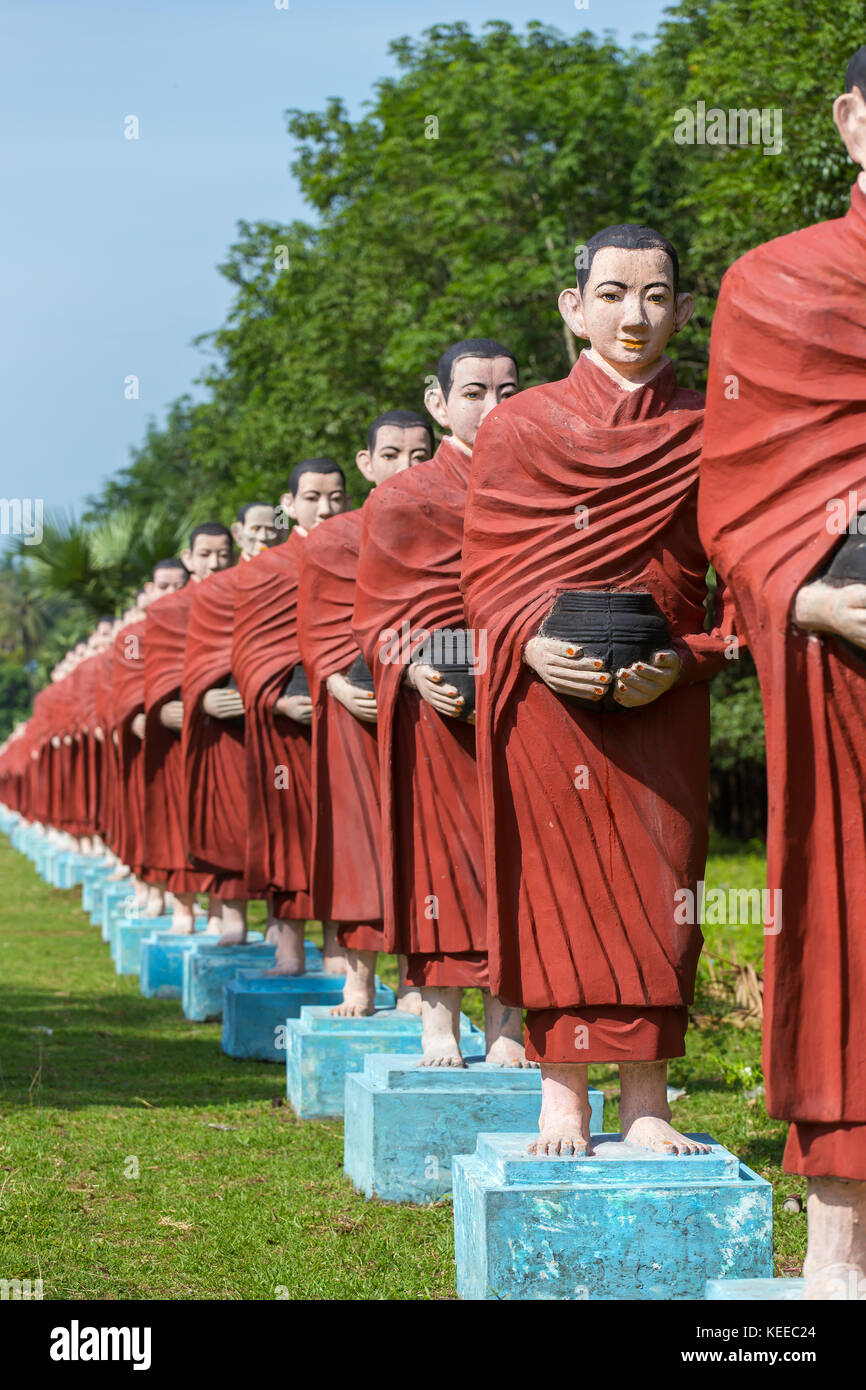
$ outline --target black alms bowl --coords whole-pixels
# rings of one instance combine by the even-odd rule
[[[657,651],[670,647],[670,635],[666,620],[649,593],[633,591],[578,590],[560,593],[540,629],[540,635],[565,641],[583,649],[583,656],[603,661],[605,670],[614,676],[619,669],[641,661],[650,661]],[[624,708],[613,700],[615,682],[612,681],[603,698],[595,707],[620,711]]]

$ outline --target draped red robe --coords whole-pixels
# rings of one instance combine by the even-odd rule
[[[477,738],[485,824],[491,987],[505,1002],[528,1007],[529,1054],[546,1061],[646,1060],[680,1054],[702,938],[698,925],[675,922],[676,890],[695,889],[706,857],[710,702],[705,680],[723,664],[723,638],[703,634],[706,561],[697,535],[696,499],[702,401],[697,393],[678,389],[670,362],[646,386],[625,391],[584,353],[566,380],[528,390],[500,405],[483,424],[475,446],[464,542],[463,586],[469,623],[488,638],[487,668],[478,678]],[[521,659],[525,644],[537,631],[559,592],[572,588],[649,591],[666,620],[683,669],[678,685],[645,708],[607,712],[555,694]],[[575,1021],[589,1029],[577,1052]]]
[[[298,567],[305,540],[295,528],[282,544],[261,553],[239,569],[235,604],[232,667],[246,710],[246,812],[248,827],[245,864],[248,881],[256,891],[273,893],[275,914],[285,919],[308,919],[312,914],[309,887],[311,834],[310,729],[272,710],[300,656],[297,639],[297,601]]]
[[[360,653],[351,631],[362,522],[362,510],[341,514],[314,528],[303,545],[298,602],[298,643],[314,706],[312,733],[312,802],[311,892],[314,917],[339,922],[341,944],[354,950],[383,950],[382,901],[380,866],[381,825],[376,724],[359,721],[326,690],[329,675],[346,672]]]
[[[244,719],[219,720],[206,714],[200,701],[208,689],[224,685],[230,676],[235,594],[240,568],[233,567],[202,580],[192,588],[181,688],[184,710],[182,753],[184,768],[184,836],[188,860],[196,867],[218,874],[217,895],[230,900],[248,899],[250,895],[243,875],[246,849]]]
[[[386,951],[409,955],[409,981],[423,986],[487,986],[483,848],[473,726],[440,714],[403,682],[405,666],[426,633],[438,628],[463,628],[465,624],[459,581],[463,524],[470,460],[454,443],[444,439],[431,461],[413,466],[377,487],[365,503],[353,625],[355,638],[374,676],[379,717],[378,734],[382,820],[382,877]]]
[[[744,255],[725,275],[713,328],[708,396],[708,428],[702,467],[699,521],[708,553],[731,589],[755,659],[764,701],[769,786],[768,887],[782,892],[782,931],[766,937],[764,1053],[769,1113],[793,1121],[786,1153],[787,1171],[866,1180],[866,735],[866,668],[831,636],[809,635],[792,625],[792,606],[798,589],[822,569],[841,540],[828,526],[828,505],[838,498],[848,517],[864,507],[866,481],[866,195],[856,184],[847,215],[775,240]]]
[[[137,876],[144,877],[144,810],[145,790],[143,741],[132,732],[131,724],[144,707],[144,666],[145,622],[139,621],[122,627],[115,637],[112,676],[114,718],[118,736],[117,763],[121,788],[120,845],[118,852],[124,864],[128,865]]]
[[[167,702],[180,699],[189,614],[196,582],[190,580],[185,587],[152,603],[147,610],[145,658],[145,701],[146,723],[145,750],[145,820],[144,827],[145,859],[175,893],[212,892],[218,884],[215,875],[191,868],[188,862],[184,842],[183,748],[181,734],[164,726],[160,719],[160,711]]]

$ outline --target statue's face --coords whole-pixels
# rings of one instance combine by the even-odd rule
[[[178,591],[185,585],[189,577],[187,571],[174,567],[159,569],[154,570],[151,588],[153,597],[157,598],[169,593]]]
[[[200,581],[212,574],[230,567],[232,560],[232,545],[229,535],[209,535],[203,534],[196,537],[193,547],[185,549],[180,556],[194,580]]]
[[[330,472],[325,474],[311,472],[302,474],[296,494],[287,493],[280,499],[281,505],[289,517],[294,520],[302,535],[306,535],[321,522],[348,509],[349,503],[342,477],[339,473]]]
[[[249,507],[242,522],[236,521],[231,528],[234,539],[240,550],[242,558],[250,558],[261,551],[276,544],[279,538],[275,522],[275,509],[272,505]]]
[[[446,400],[438,383],[431,387],[425,395],[426,407],[438,424],[450,431],[454,438],[467,452],[471,451],[482,423],[493,408],[503,400],[517,393],[519,389],[517,368],[509,357],[484,358],[466,357],[459,359],[454,365],[451,385]]]
[[[373,451],[363,450],[357,454],[356,459],[359,470],[365,478],[377,485],[405,469],[430,457],[431,445],[429,433],[423,426],[402,427],[394,424],[386,424],[379,427],[376,434],[376,443]]]
[[[560,298],[560,310],[565,321],[578,337],[588,338],[592,349],[610,366],[626,378],[643,376],[660,359],[671,336],[689,320],[695,304],[690,294],[674,295],[672,263],[668,255],[660,248],[634,249],[604,247],[595,253],[584,292],[565,290]]]

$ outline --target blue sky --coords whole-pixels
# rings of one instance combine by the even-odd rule
[[[80,509],[85,497],[128,461],[128,447],[142,438],[147,419],[192,386],[204,360],[191,339],[221,324],[231,296],[216,268],[234,237],[237,219],[287,220],[309,215],[288,168],[293,153],[283,117],[286,108],[321,109],[329,96],[339,95],[356,115],[376,79],[393,71],[386,47],[391,38],[462,18],[478,29],[487,19],[505,19],[520,28],[534,18],[569,32],[614,30],[621,42],[654,29],[664,9],[656,0],[592,0],[581,10],[570,0],[457,0],[287,0],[203,0],[5,0],[0,18],[0,127],[4,132],[1,174],[3,185],[0,395],[3,443],[2,495],[42,498],[46,509]],[[139,399],[125,399],[124,381],[130,374],[139,377]],[[140,139],[124,139],[124,120],[138,117]]]

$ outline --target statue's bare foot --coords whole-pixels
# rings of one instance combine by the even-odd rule
[[[222,933],[222,918],[220,914],[209,916],[206,929],[206,934],[220,936]]]
[[[349,1000],[344,997],[343,1001],[330,1009],[330,1015],[337,1017],[366,1017],[375,1014],[375,1005],[366,1000]]]
[[[584,1157],[592,1153],[590,1131],[591,1111],[587,1095],[584,1099],[585,1086],[581,1089],[567,1090],[565,1086],[551,1086],[543,1071],[542,1107],[539,1122],[539,1138],[529,1144],[527,1151],[530,1155],[541,1157]]]
[[[195,934],[195,920],[193,916],[187,917],[178,917],[173,919],[170,929],[171,934],[186,935]]]
[[[263,972],[266,976],[285,977],[296,977],[305,973],[305,957],[301,956],[300,961],[296,958],[279,960],[279,956],[274,965]]]
[[[709,1146],[686,1136],[675,1130],[667,1121],[655,1116],[647,1115],[638,1117],[629,1124],[623,1119],[623,1141],[654,1152],[676,1155],[710,1153]]]
[[[395,1009],[411,1015],[420,1016],[422,1012],[421,994],[419,989],[407,986],[404,991],[398,994]]]
[[[449,1051],[425,1053],[417,1064],[421,1067],[439,1067],[466,1068],[466,1063],[458,1049],[457,1051]]]
[[[246,929],[242,927],[236,927],[222,931],[217,944],[220,947],[228,947],[242,945],[246,943]]]
[[[524,1069],[537,1068],[538,1064],[526,1058],[525,1049],[522,1043],[505,1036],[500,1036],[492,1044],[486,1053],[486,1061],[492,1064]]]

